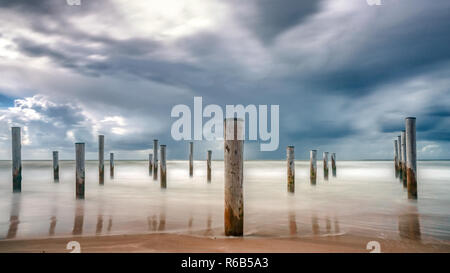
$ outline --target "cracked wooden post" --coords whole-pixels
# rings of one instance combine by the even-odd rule
[[[397,140],[394,140],[394,164],[395,172],[395,176],[398,177],[398,148]]]
[[[152,159],[153,154],[149,154],[148,165],[149,172],[149,176],[152,176],[152,172],[153,168]]]
[[[53,151],[53,169],[54,181],[57,182],[59,181],[59,158],[58,151]]]
[[[161,159],[160,166],[160,184],[161,188],[165,188],[167,187],[166,178],[166,145],[160,145],[160,155]]]
[[[310,180],[311,184],[315,185],[316,184],[317,176],[317,150],[311,150],[310,153]]]
[[[84,199],[85,195],[85,144],[83,143],[77,143],[75,144],[76,150],[76,198],[79,199]]]
[[[99,171],[99,184],[103,185],[104,183],[104,135],[99,135],[98,137],[99,151],[98,149]]]
[[[336,153],[332,153],[331,156],[332,174],[334,178],[335,176],[336,178]]]
[[[329,169],[328,164],[328,152],[323,152],[323,163],[324,175],[324,179],[327,180],[328,178]]]
[[[211,166],[212,152],[213,151],[209,150],[207,152],[207,181],[210,182],[211,182]]]
[[[19,127],[12,127],[12,166],[13,188],[13,192],[21,192],[22,171],[21,152],[21,128]]]
[[[398,172],[400,180],[402,180],[403,173],[402,172],[402,153],[401,148],[402,150],[401,136],[397,136],[398,154]]]
[[[416,117],[407,117],[406,120],[406,127],[405,125],[406,131],[406,160],[407,178],[407,182],[408,198],[413,199],[417,199],[417,173],[416,156],[417,158],[416,151]]]
[[[114,178],[114,166],[115,168],[114,159],[114,153],[110,153],[110,177],[113,178]]]
[[[192,177],[193,175],[193,142],[190,142],[189,145],[189,176]]]
[[[287,161],[287,186],[288,192],[292,192],[291,193],[295,192],[295,159],[294,146],[288,146],[286,151]]]
[[[402,146],[401,153],[402,171],[402,176],[403,184],[406,188],[407,187],[407,183],[406,158],[406,134],[405,130],[402,130],[401,135],[401,142]]]
[[[155,139],[153,141],[153,179],[156,180],[158,179],[158,141],[159,140]]]
[[[224,120],[224,160],[225,192],[224,196],[225,198],[224,227],[226,236],[243,236],[244,222],[244,211],[243,188],[243,165],[244,135],[243,119],[230,118]]]

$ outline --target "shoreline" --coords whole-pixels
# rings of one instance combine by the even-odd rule
[[[441,244],[435,243],[424,244],[419,241],[405,240],[394,240],[378,239],[346,235],[330,237],[298,238],[275,238],[247,237],[239,238],[235,237],[229,238],[200,237],[181,234],[174,234],[161,233],[157,234],[129,235],[79,236],[38,239],[17,239],[0,241],[0,253],[67,253],[71,251],[66,249],[67,243],[71,241],[76,241],[80,243],[82,253],[201,253],[370,253],[366,248],[368,242],[373,241],[380,242],[381,252],[394,253],[440,253],[450,253],[450,242]]]

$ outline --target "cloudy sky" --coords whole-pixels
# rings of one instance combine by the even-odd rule
[[[404,126],[404,116],[417,116],[419,159],[450,158],[450,0],[382,0],[382,6],[369,6],[365,0],[174,0],[119,1],[82,0],[80,7],[67,5],[66,0],[0,0],[0,159],[10,159],[10,126],[23,127],[23,159],[45,159],[51,157],[51,150],[60,150],[62,159],[74,158],[74,142],[82,141],[87,143],[88,158],[96,158],[97,134],[105,134],[107,151],[114,151],[119,159],[145,159],[155,137],[168,146],[168,157],[172,159],[186,158],[188,147],[185,141],[175,142],[170,135],[170,126],[176,120],[170,117],[171,108],[177,104],[193,105],[193,96],[203,96],[203,104],[251,104],[280,105],[280,146],[276,152],[260,152],[258,143],[248,143],[245,153],[248,159],[283,159],[286,145],[296,145],[296,158],[307,159],[309,149],[338,152],[338,159],[392,159],[393,139]],[[207,149],[213,149],[214,158],[220,159],[223,154],[221,142],[196,142],[196,158],[205,159]]]

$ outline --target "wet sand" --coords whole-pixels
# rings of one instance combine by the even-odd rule
[[[188,253],[273,253],[366,253],[371,252],[366,249],[367,243],[372,240],[368,238],[343,235],[331,237],[297,238],[267,238],[255,237],[233,238],[198,237],[194,236],[171,234],[148,234],[146,235],[115,235],[107,236],[75,237],[21,240],[17,239],[0,241],[0,252],[53,253],[68,253],[66,246],[69,241],[78,241],[81,246],[81,252],[86,253]],[[400,241],[376,239],[381,245],[381,252],[395,253],[450,252],[450,242],[423,244],[419,241],[405,240]]]

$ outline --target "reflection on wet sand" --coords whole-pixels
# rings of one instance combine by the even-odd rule
[[[10,215],[10,222],[8,232],[6,238],[9,239],[15,238],[17,234],[18,228],[20,222],[19,220],[20,208],[21,198],[19,193],[14,193],[12,200]]]
[[[314,235],[319,235],[320,233],[320,228],[318,219],[316,215],[314,214],[313,213],[312,220],[312,231]]]
[[[57,220],[56,216],[52,216],[50,220],[49,235],[49,236],[53,236],[55,234],[55,230],[57,222]]]
[[[148,216],[147,218],[148,226],[148,231],[156,231],[157,229],[157,222],[156,217],[154,214],[152,217]]]
[[[81,203],[84,201],[79,201],[81,202],[78,202],[76,207],[75,212],[74,224],[72,234],[75,235],[81,235],[83,231],[84,213],[84,203]]]
[[[109,218],[107,230],[108,234],[111,230],[112,228],[112,217],[110,216]]]
[[[418,212],[416,207],[411,207],[406,214],[400,215],[399,216],[399,233],[400,237],[404,239],[408,239],[418,241],[422,240],[421,239],[421,231]]]
[[[103,217],[102,215],[98,215],[97,218],[96,233],[96,235],[98,235],[102,233],[103,225]]]
[[[292,212],[292,210],[289,214],[289,231],[290,235],[296,235],[297,233],[297,228],[296,217],[295,212]]]
[[[209,213],[207,217],[206,230],[204,235],[206,236],[210,236],[213,235],[212,226],[212,217],[210,213]]]
[[[158,231],[164,231],[166,226],[166,217],[164,212],[162,212],[161,214],[160,212],[159,218],[159,222]]]
[[[327,234],[330,234],[332,230],[332,228],[331,221],[329,217],[326,217],[326,230]]]

